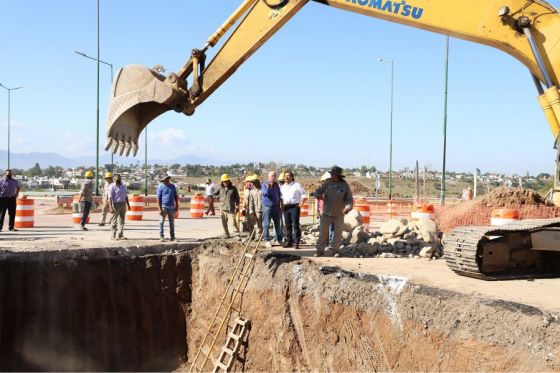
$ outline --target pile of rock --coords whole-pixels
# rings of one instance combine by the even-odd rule
[[[352,210],[345,218],[344,229],[342,239],[341,255],[347,257],[376,257],[395,258],[399,257],[416,258],[440,258],[443,254],[443,249],[438,234],[436,222],[424,218],[414,222],[409,222],[405,219],[393,219],[383,224],[378,232],[367,233],[362,224],[362,219],[358,212]],[[302,232],[302,243],[306,245],[316,245],[319,233],[318,226],[312,226]]]
[[[373,245],[377,252],[377,256],[384,257],[403,257],[416,258],[425,257],[430,258],[437,257],[441,257],[443,253],[443,248],[440,241],[436,224],[433,220],[421,219],[414,222],[408,222],[407,219],[392,219],[382,225],[379,231],[375,233],[375,238],[368,240],[368,243]]]

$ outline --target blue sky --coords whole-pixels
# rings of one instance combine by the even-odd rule
[[[412,167],[417,160],[433,169],[441,169],[445,40],[444,36],[328,7],[311,2],[252,57],[190,117],[171,112],[155,120],[149,127],[149,154],[162,160],[188,154],[225,161],[271,161],[329,166],[335,163],[344,166],[374,165],[381,169],[389,168],[390,64],[376,62],[378,56],[395,61],[394,141],[393,146],[394,168]],[[96,56],[96,0],[13,1],[3,0],[0,5],[3,20],[0,24],[0,82],[9,87],[24,86],[23,90],[12,92],[12,152],[50,151],[71,157],[95,154],[96,63],[75,54],[75,50]],[[554,167],[553,138],[536,100],[536,91],[526,68],[510,56],[491,48],[451,38],[450,46],[447,169],[526,173],[552,172]],[[210,0],[202,1],[161,1],[101,0],[101,59],[114,63],[115,69],[126,64],[139,63],[150,67],[158,63],[175,72],[185,61],[191,49],[202,47],[207,38],[241,1]],[[101,64],[100,144],[104,144],[105,122],[110,84],[109,68]],[[0,89],[0,149],[7,149],[7,93]],[[143,150],[136,156],[143,161]]]

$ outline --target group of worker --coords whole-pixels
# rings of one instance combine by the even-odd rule
[[[206,199],[208,203],[206,214],[215,214],[213,205],[215,198],[220,202],[221,220],[226,238],[230,238],[229,225],[233,226],[236,238],[241,241],[241,233],[237,218],[238,211],[246,219],[247,231],[251,233],[253,239],[260,240],[261,236],[265,246],[270,248],[274,245],[281,245],[286,248],[292,247],[300,249],[301,231],[300,218],[302,209],[307,197],[305,190],[295,179],[293,172],[289,171],[282,172],[277,179],[276,171],[270,171],[262,185],[257,174],[248,175],[244,181],[244,198],[241,204],[239,192],[227,174],[222,174],[220,186],[215,186],[209,178],[206,184]],[[321,186],[312,195],[318,199],[321,207],[319,237],[317,244],[315,256],[324,256],[326,247],[330,244],[334,256],[339,256],[339,251],[345,214],[353,209],[353,199],[351,190],[340,167],[335,166],[321,177]],[[270,229],[274,226],[275,240],[271,240]]]
[[[219,200],[221,220],[226,238],[230,238],[229,224],[233,226],[236,239],[241,240],[241,233],[237,217],[238,211],[243,216],[247,231],[252,233],[251,238],[263,241],[265,246],[270,248],[275,244],[300,249],[301,231],[300,217],[302,208],[308,196],[301,184],[296,182],[293,171],[283,171],[277,179],[276,171],[270,171],[262,185],[258,174],[247,175],[244,181],[243,200],[241,204],[239,192],[227,173],[221,176],[221,182],[218,187],[208,178],[206,185],[207,214],[215,215],[214,200]],[[320,211],[320,225],[316,256],[323,256],[329,242],[334,255],[338,255],[345,215],[352,209],[353,198],[351,190],[340,167],[335,166],[321,177],[321,185],[312,195],[317,198]],[[125,240],[124,229],[126,212],[131,209],[127,193],[127,188],[120,175],[107,172],[103,189],[100,227],[106,224],[107,213],[111,213],[111,240]],[[158,179],[161,183],[157,191],[158,210],[160,215],[159,232],[161,241],[165,241],[164,232],[165,219],[169,220],[170,242],[175,240],[174,220],[175,212],[179,210],[179,199],[177,189],[170,181],[170,176],[164,175]],[[7,211],[9,215],[9,230],[15,231],[14,223],[17,197],[20,189],[10,170],[6,170],[4,176],[0,181],[0,231]],[[82,206],[81,229],[87,231],[86,227],[93,202],[93,186],[94,172],[87,171],[78,196],[79,202]],[[269,233],[273,225],[275,234],[274,241]]]
[[[130,210],[130,204],[127,193],[127,188],[119,174],[114,175],[110,172],[106,172],[104,179],[104,184],[102,196],[101,220],[98,226],[105,226],[107,214],[110,212],[112,216],[110,221],[111,225],[111,240],[124,240],[128,239],[124,236],[124,227],[127,210]],[[176,188],[170,181],[170,176],[164,174],[160,179],[160,184],[157,191],[158,209],[160,216],[159,228],[160,240],[165,242],[164,231],[164,224],[166,219],[169,219],[170,241],[175,241],[174,220],[175,213],[179,208],[179,200]],[[93,181],[94,175],[92,171],[87,171],[78,196],[79,201],[82,205],[82,217],[80,223],[81,230],[88,230],[86,226],[93,201]]]

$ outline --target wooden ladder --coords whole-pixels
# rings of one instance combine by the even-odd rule
[[[253,230],[250,235],[245,246],[242,254],[237,262],[232,274],[228,280],[227,285],[220,302],[204,337],[190,366],[189,372],[205,372],[211,370],[206,368],[209,360],[213,363],[213,372],[222,371],[228,371],[237,354],[242,340],[246,333],[249,321],[238,317],[235,322],[231,331],[227,336],[226,342],[220,353],[220,358],[216,360],[211,357],[213,349],[220,334],[229,321],[231,312],[237,312],[239,316],[241,309],[235,309],[234,304],[239,294],[242,294],[249,280],[256,258],[257,254],[260,250],[261,243],[263,235],[261,234],[256,243],[251,240],[256,235],[256,230]],[[213,332],[211,331],[220,323],[217,331]],[[228,355],[231,357],[226,361],[222,360]],[[255,243],[252,247],[251,243]]]
[[[232,329],[228,335],[226,342],[222,348],[218,359],[214,365],[213,373],[225,372],[229,372],[230,369],[237,356],[243,340],[250,324],[250,321],[238,317],[235,321]]]

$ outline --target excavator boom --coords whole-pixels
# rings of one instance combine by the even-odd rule
[[[112,149],[114,153],[137,154],[139,133],[156,117],[170,109],[189,115],[227,79],[247,59],[306,4],[309,0],[244,0],[239,7],[207,41],[203,48],[194,50],[185,65],[175,73],[164,76],[155,70],[137,65],[126,66],[117,73],[111,92],[107,123],[107,135],[106,150]],[[322,4],[491,46],[510,54],[526,66],[533,77],[539,94],[538,99],[556,139],[560,130],[560,94],[558,89],[560,74],[560,16],[552,6],[539,0],[314,0]],[[235,29],[223,44],[212,60],[206,65],[206,51],[217,44],[224,35],[236,24]]]

